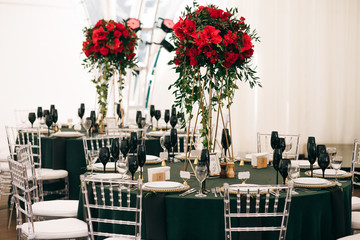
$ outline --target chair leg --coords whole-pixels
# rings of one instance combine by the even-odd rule
[[[14,206],[15,208],[14,204],[15,206],[15,200],[12,194],[11,197],[9,211],[8,223],[8,227],[6,228],[10,229],[12,217]]]

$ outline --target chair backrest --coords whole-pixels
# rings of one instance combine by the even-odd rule
[[[360,186],[360,172],[356,170],[356,166],[358,165],[359,167],[360,163],[360,145],[358,140],[356,138],[354,141],[353,149],[352,160],[351,169],[352,177],[353,189],[355,184],[356,185]]]
[[[106,147],[110,148],[111,146],[112,140],[120,137],[119,136],[112,136],[107,136],[87,137],[83,137],[83,144],[86,162],[87,166],[91,165],[94,160],[95,162],[99,155],[99,151],[101,147]]]
[[[140,179],[137,181],[117,179],[97,179],[90,176],[80,175],[84,206],[85,218],[89,228],[89,237],[94,240],[95,236],[108,237],[127,237],[130,239],[141,239],[142,205],[142,180]]]
[[[284,153],[283,153],[285,158],[294,159],[294,160],[298,160],[299,156],[300,138],[300,134],[296,135],[288,134],[279,134],[279,138],[285,138],[286,147]],[[273,150],[271,147],[271,134],[259,133],[258,131],[257,136],[257,152],[259,153],[263,152],[267,152],[271,154],[272,157]]]
[[[31,145],[32,155],[33,160],[35,165],[35,168],[41,168],[41,139],[40,128],[34,128],[13,127],[5,126],[9,150],[11,158],[15,160],[17,159],[17,150],[18,148],[29,144]]]
[[[232,232],[254,232],[279,231],[279,239],[285,239],[286,235],[287,226],[290,209],[292,186],[280,185],[273,186],[269,185],[247,186],[237,186],[236,189],[232,189],[226,182],[224,185],[224,208],[225,230],[225,239],[232,239]],[[249,218],[260,220],[251,223],[251,226],[248,222]],[[236,194],[236,197],[230,197],[230,193]],[[245,220],[239,224],[240,219]],[[284,193],[280,193],[280,191],[284,191]]]

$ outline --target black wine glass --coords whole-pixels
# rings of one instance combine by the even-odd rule
[[[39,106],[37,109],[37,118],[41,119],[43,116],[43,112],[42,107]]]
[[[52,119],[53,123],[55,123],[56,124],[58,120],[58,113],[57,109],[55,109],[53,110]]]
[[[288,168],[290,164],[291,166],[291,162],[290,159],[282,159],[280,162],[279,167],[279,171],[281,175],[283,178],[283,184],[285,184],[286,177],[288,176]]]
[[[271,146],[273,150],[278,147],[279,142],[279,138],[278,133],[277,131],[272,131],[271,134],[271,138],[270,140]]]
[[[50,106],[50,115],[54,115],[53,114],[55,110],[55,105],[53,104],[51,105]]]
[[[125,160],[127,155],[129,151],[129,142],[127,138],[125,138],[121,140],[120,146],[120,150],[123,156],[124,160]]]
[[[43,117],[46,118],[46,116],[50,114],[49,110],[43,110]]]
[[[128,156],[128,168],[132,176],[132,180],[134,180],[134,175],[138,168],[138,160],[136,155],[134,154]]]
[[[124,113],[122,107],[121,109],[121,104],[118,103],[117,105],[116,112],[120,120],[121,118],[122,120]]]
[[[91,111],[90,113],[90,117],[92,121],[92,126],[94,126],[96,121],[96,115],[95,111]]]
[[[319,154],[318,163],[319,167],[322,169],[323,177],[324,179],[325,177],[325,171],[327,167],[328,167],[330,163],[330,159],[328,153],[324,152],[326,153],[321,153]]]
[[[103,164],[104,170],[104,174],[106,171],[106,165],[110,158],[110,153],[109,148],[105,147],[101,147],[103,148],[100,148],[99,154],[99,158],[101,162]]]
[[[282,153],[283,153],[286,147],[286,145],[285,138],[279,138],[278,141],[278,148],[280,148]]]
[[[141,111],[137,111],[136,114],[136,118],[135,118],[137,126],[140,128],[141,128],[141,123],[142,115]]]
[[[230,146],[231,145],[231,141],[229,131],[229,129],[223,129],[222,133],[221,144],[224,150],[224,154],[225,156],[223,157],[226,157],[227,150]]]
[[[318,159],[321,153],[327,153],[326,148],[326,146],[322,144],[318,144],[320,145],[317,145],[316,149],[317,155]]]
[[[34,112],[30,112],[28,115],[28,119],[30,122],[33,129],[33,123],[35,122],[36,118],[36,116]]]
[[[47,124],[48,130],[48,137],[50,134],[50,128],[52,124],[52,117],[49,113],[47,116],[46,114],[45,121],[46,126]]]
[[[175,107],[172,107],[171,112],[171,116],[177,116],[176,109]]]
[[[316,149],[317,149],[315,141],[315,137],[308,137],[307,148],[308,156],[308,160],[310,164],[311,177],[313,177],[313,165],[315,162],[317,157],[317,153]]]
[[[282,160],[282,152],[280,148],[275,148],[273,152],[273,167],[276,171],[276,184],[278,184],[278,174],[280,161]]]
[[[111,150],[110,148],[112,157],[114,160],[114,172],[117,173],[116,165],[117,161],[119,159],[120,151],[119,153],[120,149],[119,139],[118,138],[114,138],[112,141],[111,146]]]
[[[164,145],[168,152],[168,160],[170,163],[170,153],[172,145],[171,142],[171,136],[169,135],[165,135],[164,138]]]
[[[142,180],[143,177],[143,167],[146,161],[146,148],[144,144],[142,144],[138,146],[137,151],[138,163],[140,167],[140,176]]]
[[[175,127],[177,123],[177,116],[175,115],[171,115],[170,120],[170,126],[171,124],[172,128],[176,128]]]
[[[155,113],[155,118],[157,121],[157,127],[159,130],[158,123],[158,122],[161,117],[161,111],[160,110],[156,110]]]
[[[200,157],[200,162],[206,164],[208,169],[208,174],[209,176],[209,171],[210,157],[209,150],[207,149],[202,149]],[[205,179],[202,183],[202,188],[204,195],[206,191],[206,177]]]
[[[168,109],[166,109],[164,113],[164,120],[166,124],[166,131],[167,129],[167,125],[170,119],[170,110]]]
[[[155,115],[155,106],[154,105],[150,105],[150,109],[151,123],[152,125],[152,120]]]
[[[80,112],[79,116],[81,119],[81,121],[85,113],[85,105],[86,104],[82,103],[80,105]]]
[[[177,129],[173,128],[172,128],[170,132],[170,136],[171,146],[173,151],[172,158],[174,160],[175,147],[177,144],[178,137],[177,134]]]
[[[137,132],[131,132],[130,137],[129,148],[131,153],[135,153],[135,152],[137,148]]]

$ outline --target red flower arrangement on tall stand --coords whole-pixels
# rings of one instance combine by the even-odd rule
[[[102,19],[98,21],[94,27],[86,28],[83,30],[87,40],[83,42],[83,48],[82,50],[86,56],[83,66],[90,70],[88,71],[98,70],[98,75],[91,81],[96,84],[96,89],[98,97],[99,110],[100,114],[100,124],[107,115],[108,93],[109,84],[112,78],[113,80],[112,85],[118,84],[119,94],[118,104],[122,102],[122,91],[124,87],[124,82],[123,78],[126,74],[126,69],[135,67],[135,48],[137,45],[138,38],[134,30],[124,22],[125,23],[116,22],[112,20],[107,21]]]
[[[174,65],[179,77],[169,88],[174,90],[175,104],[182,112],[184,116],[188,116],[187,122],[183,119],[183,127],[190,129],[192,119],[195,115],[195,128],[199,118],[202,126],[201,132],[203,147],[211,152],[218,146],[221,150],[221,145],[216,138],[220,123],[224,130],[226,126],[223,114],[224,105],[228,110],[230,129],[230,139],[226,141],[230,145],[232,133],[231,128],[231,118],[230,105],[232,104],[235,91],[238,87],[236,80],[248,82],[251,88],[261,85],[255,72],[250,63],[254,50],[254,42],[259,40],[255,31],[250,32],[250,26],[245,23],[245,17],[236,18],[237,8],[224,11],[213,5],[200,7],[195,1],[193,7],[187,6],[184,14],[174,26],[173,36],[175,47],[175,58],[169,63]],[[229,162],[234,160],[232,145],[229,151]],[[213,130],[213,117],[217,119]],[[185,160],[185,171],[189,161]],[[199,106],[196,111],[193,106]],[[189,154],[187,152],[186,160]]]

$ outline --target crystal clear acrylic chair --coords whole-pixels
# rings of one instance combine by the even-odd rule
[[[354,141],[353,150],[352,161],[351,170],[352,176],[353,192],[355,186],[360,186],[360,173],[358,169],[356,169],[356,165],[357,166],[359,167],[360,163],[360,146],[359,142],[356,138]],[[354,230],[360,230],[360,198],[355,196],[352,196],[352,222],[351,222],[353,231]]]
[[[140,179],[136,181],[131,180],[113,179],[98,179],[91,176],[80,175],[80,176],[84,208],[84,216],[88,224],[89,232],[89,238],[92,240],[97,239],[100,237],[108,239],[141,239],[142,207],[142,180]]]
[[[232,232],[254,232],[279,231],[279,239],[286,239],[286,234],[292,194],[292,186],[278,185],[274,186],[266,185],[251,186],[251,187],[245,185],[239,187],[234,193],[227,182],[223,185],[224,191],[224,208],[225,230],[225,239],[232,239]],[[236,221],[245,220],[244,223],[248,223],[249,218],[260,220],[251,225],[237,224]],[[273,221],[272,224],[262,225],[268,220]],[[236,197],[230,197],[230,192],[236,194]]]
[[[284,134],[279,134],[279,138],[285,138],[286,147],[283,154],[284,154],[284,158],[295,159],[293,160],[298,160],[299,156],[300,138],[300,134],[298,135]],[[257,152],[259,153],[263,152],[267,152],[271,154],[271,159],[272,157],[273,150],[271,147],[271,134],[259,133],[258,131],[257,136]]]
[[[64,239],[83,238],[87,237],[87,224],[83,221],[73,218],[64,218],[41,221],[36,221],[36,217],[34,214],[34,208],[33,201],[36,196],[34,193],[38,187],[35,171],[31,170],[26,162],[22,163],[9,158],[9,165],[12,179],[13,193],[16,205],[16,213],[17,219],[16,228],[18,232],[18,239],[26,238],[27,239]]]

